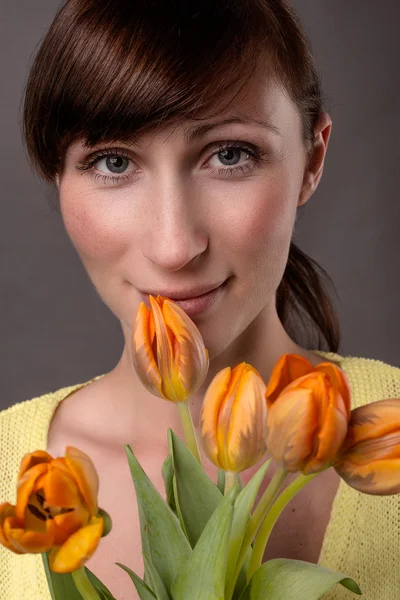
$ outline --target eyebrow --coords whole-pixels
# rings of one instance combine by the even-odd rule
[[[210,130],[230,124],[248,124],[257,125],[279,136],[283,136],[280,130],[269,121],[257,119],[246,115],[247,116],[236,116],[228,117],[215,123],[205,123],[194,126],[190,126],[184,129],[184,140],[186,145],[189,145],[195,141],[202,139]],[[139,146],[137,134],[133,134],[124,139],[125,143],[135,146]],[[96,146],[97,144],[93,146],[86,141],[83,142],[83,148],[91,148]]]
[[[188,128],[185,131],[184,135],[185,143],[188,145],[194,141],[202,138],[212,129],[226,125],[235,123],[244,124],[256,124],[280,136],[281,134],[278,128],[268,121],[261,120],[245,116],[247,117],[230,117],[216,123],[207,123]]]

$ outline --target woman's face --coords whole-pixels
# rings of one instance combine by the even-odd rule
[[[80,142],[69,147],[59,187],[61,210],[66,229],[99,295],[121,322],[125,333],[129,335],[143,292],[171,294],[188,293],[194,287],[210,288],[227,281],[216,302],[203,312],[192,317],[201,331],[212,358],[229,346],[262,311],[275,311],[275,294],[285,269],[298,204],[307,200],[301,193],[307,155],[301,137],[300,117],[294,105],[279,85],[257,78],[239,102],[217,118],[201,121],[187,121],[146,134],[133,145],[116,143],[85,149]],[[214,125],[195,137],[193,129],[205,123]],[[220,124],[231,117],[236,122]],[[251,120],[264,121],[263,125]]]

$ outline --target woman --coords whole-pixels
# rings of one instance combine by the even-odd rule
[[[0,415],[2,481],[0,499],[12,499],[19,460],[24,453],[42,447],[54,455],[63,455],[67,444],[75,446],[91,455],[101,478],[99,504],[113,516],[113,529],[87,564],[120,600],[133,597],[128,577],[113,562],[122,562],[137,572],[143,570],[134,492],[122,446],[128,442],[157,488],[162,491],[161,465],[167,453],[166,428],[182,433],[175,407],[152,396],[142,386],[132,366],[131,334],[133,320],[140,302],[148,302],[148,294],[160,294],[179,301],[198,326],[210,354],[210,371],[202,388],[192,399],[192,415],[197,428],[202,397],[213,376],[223,367],[245,361],[255,366],[267,382],[274,364],[283,353],[299,353],[315,365],[328,360],[340,366],[349,378],[354,406],[382,398],[400,396],[400,370],[380,362],[337,355],[340,337],[337,319],[324,286],[325,272],[291,242],[297,213],[310,198],[321,178],[332,125],[329,115],[323,111],[321,87],[305,33],[291,8],[282,0],[233,0],[178,3],[167,0],[70,0],[60,10],[43,41],[30,74],[25,97],[24,130],[31,162],[43,178],[58,187],[61,213],[67,231],[99,295],[121,323],[126,345],[115,369],[92,380],[14,406]],[[398,569],[390,569],[389,560],[398,565],[398,538],[386,533],[400,506],[396,496],[383,498],[361,495],[340,482],[331,468],[304,489],[271,537],[267,557],[284,556],[319,562],[354,577],[369,599],[396,599],[400,585]],[[39,555],[16,556],[0,548],[0,597],[10,600],[49,598]],[[296,342],[301,323],[316,336],[307,349]],[[328,598],[351,597],[344,589],[335,589]],[[215,469],[208,463],[207,472],[215,479]],[[387,562],[379,564],[389,546]],[[330,352],[316,351],[325,343]]]

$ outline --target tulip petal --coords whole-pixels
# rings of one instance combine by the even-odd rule
[[[46,501],[49,505],[54,507],[73,508],[81,504],[81,500],[76,482],[71,475],[50,464],[48,472],[44,481],[44,486],[43,488]]]
[[[257,370],[244,361],[231,370],[230,366],[223,369],[214,377],[206,392],[202,406],[201,423],[202,440],[205,453],[212,462],[225,471],[240,472],[254,465],[266,452],[266,418],[267,410],[265,396],[266,385]]]
[[[70,474],[70,473],[65,457],[58,457],[52,460],[52,466],[56,467],[62,471],[66,472],[66,473]]]
[[[256,464],[266,452],[266,429],[267,407],[265,397],[266,385],[257,371],[249,365],[245,365],[240,374],[240,383],[235,394],[230,416],[225,414],[225,404],[221,411],[220,419],[228,418],[229,427],[225,444],[226,451],[225,458],[226,470],[240,472]]]
[[[350,460],[355,464],[361,466],[380,460],[393,458],[395,459],[400,458],[400,430],[377,438],[369,438],[359,442],[345,453],[346,460]]]
[[[53,535],[54,539],[54,545],[60,546],[65,542],[68,537],[83,527],[86,526],[89,521],[89,512],[82,507],[77,507],[76,509],[55,516],[54,518],[47,521],[47,531]]]
[[[135,323],[133,339],[133,356],[135,368],[142,383],[150,392],[157,396],[173,402],[184,402],[199,389],[205,378],[209,365],[208,354],[200,333],[195,325],[183,310],[174,302],[159,295],[155,298],[149,294],[150,310],[142,302],[138,312]]]
[[[52,571],[59,573],[67,573],[81,568],[88,559],[92,556],[96,549],[101,538],[103,530],[103,518],[92,517],[91,522],[86,526],[80,529],[75,533],[71,535],[61,547],[52,549],[49,556],[49,564]]]
[[[50,463],[53,459],[51,455],[45,451],[37,450],[37,451],[30,453],[25,454],[22,459],[20,465],[18,477],[19,480],[25,472],[34,466],[41,463]]]
[[[375,495],[392,495],[400,493],[400,458],[395,459],[391,459],[374,461],[364,465],[359,465],[355,464],[350,461],[344,460],[336,465],[335,468],[340,477],[350,486],[363,493]]]
[[[89,456],[75,447],[69,446],[66,449],[65,461],[76,482],[83,497],[92,515],[96,515],[98,511],[97,499],[99,488],[99,480],[97,472],[93,463]]]
[[[201,417],[202,445],[205,453],[212,462],[221,468],[225,468],[219,463],[218,441],[217,443],[219,415],[228,387],[231,375],[231,367],[226,367],[219,372],[213,379],[207,389],[203,400]]]
[[[332,403],[330,403],[321,428],[316,435],[316,449],[310,459],[305,464],[302,470],[304,475],[315,473],[320,470],[335,457],[341,446],[346,436],[348,425],[346,416]]]
[[[0,505],[0,543],[4,546],[10,550],[14,550],[15,551],[11,543],[6,536],[4,530],[4,525],[7,520],[11,519],[15,519],[15,511],[16,507],[8,503],[4,503]]]
[[[305,462],[312,455],[314,440],[314,435],[318,427],[318,414],[311,390],[302,388],[286,391],[280,395],[278,401],[274,402],[268,409],[267,420],[267,447],[273,457],[286,471],[291,472],[302,471]]]
[[[175,402],[183,401],[187,399],[185,392],[179,377],[178,366],[175,359],[179,351],[178,344],[172,332],[165,322],[162,306],[164,301],[163,297],[159,296],[155,299],[150,295],[149,297],[156,334],[157,352],[157,362],[161,377],[162,394],[165,399]]]
[[[321,363],[315,367],[317,371],[325,373],[328,377],[331,384],[338,392],[344,404],[343,409],[348,422],[350,418],[351,404],[351,398],[350,385],[346,376],[342,369],[331,363]]]
[[[380,437],[400,430],[400,399],[394,398],[376,401],[359,407],[351,411],[351,417],[349,423],[349,430],[343,450],[344,452],[348,448],[366,440]]]
[[[218,417],[217,432],[218,458],[219,463],[226,472],[232,470],[230,458],[230,450],[229,445],[230,441],[229,431],[231,423],[232,412],[235,401],[245,397],[240,393],[244,383],[245,367],[245,363],[241,363],[232,369],[227,389],[222,403],[221,404]],[[238,447],[234,451],[238,456]],[[234,441],[237,442],[236,438]]]
[[[323,403],[322,411],[325,411],[328,405],[328,400],[327,396],[329,389],[327,377],[325,375],[315,370],[294,380],[286,386],[280,396],[294,390],[303,389],[309,390],[318,403]],[[270,406],[271,402],[267,399],[267,405]]]
[[[315,370],[311,362],[301,355],[293,354],[283,354],[274,366],[266,391],[266,397],[272,404],[282,392],[284,388],[294,380]]]
[[[268,407],[279,399],[279,395],[300,387],[309,387],[313,392],[315,401],[317,405],[319,428],[313,433],[315,437],[314,452],[307,462],[303,462],[302,473],[315,472],[323,467],[325,462],[331,460],[340,446],[340,442],[344,440],[344,432],[350,417],[351,404],[350,389],[346,376],[340,368],[330,363],[320,363],[315,369],[312,364],[300,355],[283,355],[274,368],[266,394]],[[313,377],[317,373],[324,375],[324,380]],[[339,416],[338,412],[343,414],[343,419]]]
[[[320,470],[334,459],[346,436],[348,416],[345,404],[337,388],[332,385],[328,373],[315,370],[295,380],[287,386],[278,398],[272,405],[267,400],[269,410],[275,418],[279,412],[280,431],[275,432],[275,438],[268,433],[268,446],[276,460],[285,460],[283,467],[292,472],[299,470],[306,474],[310,474]],[[307,415],[311,418],[296,429],[291,430],[296,423],[296,393],[308,390],[309,396],[308,401],[315,404]],[[288,406],[281,406],[281,402],[288,394],[294,394],[291,398]],[[268,422],[268,428],[276,427],[271,418]],[[289,407],[291,412],[289,416],[284,416]],[[304,398],[300,394],[298,399],[300,404]],[[279,459],[277,453],[277,447],[280,448]],[[283,459],[282,451],[287,458]],[[286,452],[290,446],[290,453]]]
[[[26,531],[22,528],[18,528],[18,520],[9,518],[4,522],[4,531],[5,535],[12,547],[12,549],[18,553],[40,553],[47,552],[53,547],[53,536],[47,532]]]
[[[40,476],[48,471],[49,463],[43,463],[35,465],[26,471],[18,481],[17,488],[16,516],[22,526],[25,510],[30,496],[33,492],[35,487],[36,481]]]
[[[35,493],[43,489],[47,474],[47,472],[46,472],[42,474],[36,479],[36,480],[33,487],[33,493]]]
[[[153,394],[163,398],[161,377],[152,346],[154,339],[154,331],[155,333],[154,323],[151,312],[142,301],[138,310],[135,323],[133,337],[133,360],[136,371],[143,385]]]
[[[383,495],[395,494],[400,493],[400,398],[381,400],[367,404],[352,410],[349,425],[347,436],[333,465],[340,476],[352,487],[364,493]]]
[[[50,516],[47,511],[43,507],[44,501],[43,496],[35,493],[32,493],[30,497],[24,514],[23,529],[37,532],[46,533],[47,530],[46,525],[47,520]]]
[[[184,393],[183,401],[198,391],[204,381],[208,371],[209,365],[208,351],[205,347],[203,339],[200,332],[194,323],[181,307],[166,298],[163,304],[163,314],[166,325],[171,331],[176,342],[174,349],[175,351],[174,362],[177,366]]]

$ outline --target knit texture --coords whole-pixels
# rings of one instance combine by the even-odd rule
[[[400,495],[383,497],[360,494],[341,481],[335,497],[319,560],[320,564],[353,577],[360,586],[365,600],[400,600]],[[100,378],[101,375],[89,381],[19,403],[0,413],[0,503],[8,501],[14,505],[16,500],[16,484],[20,461],[24,454],[39,449],[46,449],[48,432],[52,417],[59,403],[72,393]],[[352,392],[352,408],[377,400],[387,398],[400,398],[400,369],[377,360],[351,357],[343,357],[336,354],[313,351],[321,356],[338,363],[347,376]],[[51,600],[46,581],[41,555],[17,555],[0,546],[0,600]],[[339,600],[356,599],[355,595],[338,585],[323,596],[324,600]]]

